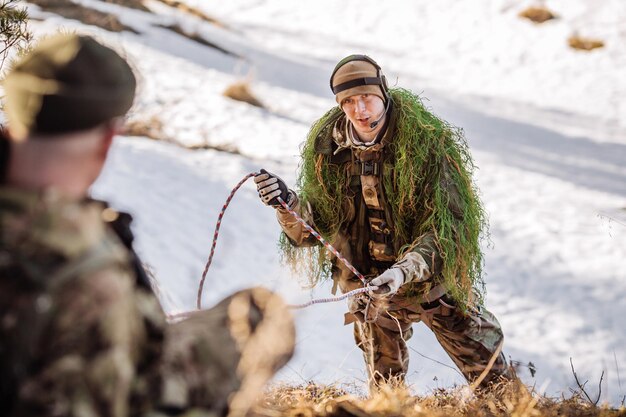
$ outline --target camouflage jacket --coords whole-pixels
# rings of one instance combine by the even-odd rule
[[[166,318],[156,298],[137,270],[138,260],[119,237],[124,228],[117,224],[118,233],[109,224],[119,218],[117,213],[94,201],[70,202],[52,193],[35,193],[0,187],[0,401],[5,415],[14,416],[36,415],[41,416],[116,416],[135,415],[147,409],[150,399],[151,386],[156,385]]]

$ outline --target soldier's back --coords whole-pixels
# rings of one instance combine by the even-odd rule
[[[86,414],[114,416],[127,414],[129,394],[135,389],[138,363],[147,360],[143,349],[147,335],[135,294],[135,277],[130,265],[127,251],[103,220],[103,207],[96,203],[67,201],[55,195],[0,188],[0,402],[10,415],[69,415]]]
[[[135,416],[157,411],[178,413],[193,409],[207,413],[245,415],[263,385],[293,354],[295,331],[290,314],[280,297],[260,287],[239,291],[210,309],[193,313],[183,322],[167,325],[158,301],[133,267],[130,250],[118,238],[119,232],[105,222],[116,215],[97,202],[68,202],[49,194],[37,194],[0,187],[0,401],[6,416]]]

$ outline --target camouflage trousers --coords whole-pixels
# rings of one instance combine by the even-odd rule
[[[485,309],[464,313],[451,304],[444,302],[445,297],[432,303],[421,305],[399,294],[388,300],[373,298],[364,314],[358,313],[352,316],[357,319],[354,323],[354,334],[356,343],[363,352],[367,368],[371,388],[389,381],[403,382],[409,366],[409,355],[406,343],[413,334],[412,324],[421,321],[430,328],[443,348],[469,382],[474,381],[484,371],[503,339],[503,333],[495,316]],[[502,377],[509,379],[513,377],[512,372],[507,365],[504,354],[500,352],[485,378],[481,381],[481,386],[486,387],[490,382]]]
[[[160,408],[164,410],[185,410],[194,416],[213,415],[243,416],[255,402],[264,385],[292,356],[295,342],[295,331],[291,314],[278,296],[260,287],[239,292],[225,299],[212,309],[194,313],[183,321],[167,327],[161,378]]]

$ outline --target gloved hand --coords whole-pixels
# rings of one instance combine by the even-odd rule
[[[254,178],[260,198],[264,204],[277,208],[282,207],[278,200],[280,196],[289,206],[295,197],[295,193],[289,189],[281,178],[261,168],[259,175],[258,173]]]
[[[405,277],[403,272],[401,269],[392,267],[386,270],[377,277],[371,280],[369,284],[372,286],[378,286],[379,288],[374,291],[373,295],[391,296],[396,293],[405,282]]]

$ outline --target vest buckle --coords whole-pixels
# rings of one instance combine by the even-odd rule
[[[379,166],[377,162],[373,161],[363,161],[360,163],[361,169],[361,175],[378,175],[379,171]]]

